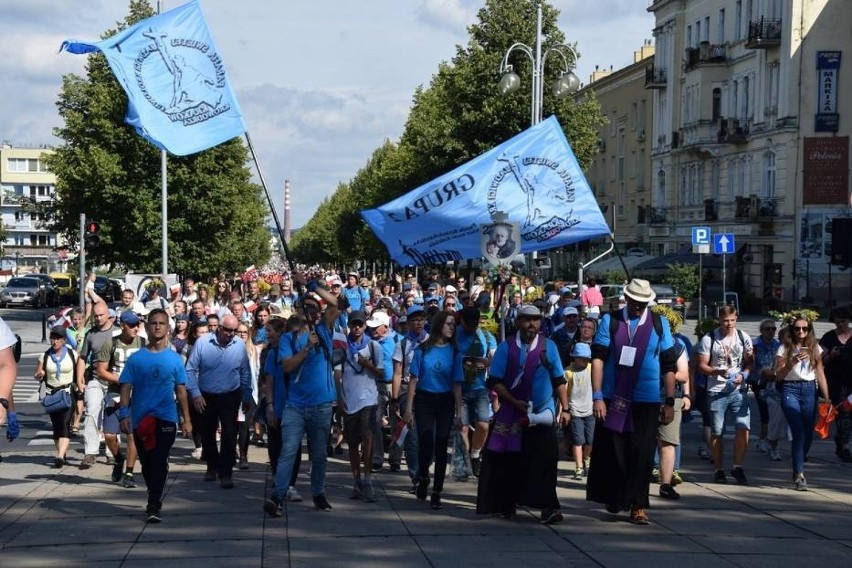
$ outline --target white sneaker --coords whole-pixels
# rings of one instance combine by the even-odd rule
[[[759,439],[757,446],[757,448],[760,452],[765,453],[770,453],[771,447],[766,439]]]
[[[193,459],[200,460],[202,455],[202,448],[198,447],[200,448],[196,448],[192,451],[191,456]]]
[[[300,502],[304,500],[294,486],[290,486],[287,491],[286,496],[287,501],[292,502]]]
[[[782,459],[777,449],[771,448],[770,447],[769,454],[769,459],[772,461],[781,461]]]

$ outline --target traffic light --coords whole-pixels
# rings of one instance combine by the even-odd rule
[[[87,251],[92,251],[98,247],[100,243],[99,228],[99,224],[96,222],[87,222],[84,238],[84,243]]]

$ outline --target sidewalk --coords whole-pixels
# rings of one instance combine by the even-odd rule
[[[811,492],[795,492],[791,487],[788,461],[773,462],[755,449],[750,449],[745,464],[750,486],[712,484],[710,464],[697,458],[698,421],[684,426],[683,485],[676,487],[683,497],[678,502],[656,498],[656,486],[652,486],[651,527],[636,527],[584,499],[584,482],[569,479],[574,464],[560,461],[559,493],[566,519],[561,525],[543,526],[538,521],[538,511],[523,512],[513,521],[475,516],[475,483],[446,482],[443,510],[433,511],[407,493],[407,474],[386,472],[374,474],[378,503],[370,504],[347,499],[350,483],[347,464],[339,458],[329,459],[328,492],[333,512],[315,512],[310,501],[306,460],[298,486],[306,501],[287,505],[283,518],[269,519],[261,509],[269,487],[265,449],[251,447],[251,471],[234,473],[236,489],[222,490],[217,483],[203,482],[204,465],[190,458],[188,443],[180,441],[174,452],[161,525],[144,524],[144,486],[127,490],[109,482],[110,468],[102,463],[82,472],[76,467],[81,455],[71,453],[72,464],[60,470],[49,469],[49,449],[16,454],[14,444],[1,443],[4,460],[0,467],[0,557],[5,567],[93,566],[201,566],[359,566],[384,564],[395,566],[590,566],[770,566],[774,568],[847,565],[852,549],[849,521],[852,508],[852,464],[842,464],[834,457],[832,440],[815,442],[807,469]]]

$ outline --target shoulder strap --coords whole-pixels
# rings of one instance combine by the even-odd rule
[[[401,376],[404,380],[406,373],[406,359],[407,361],[406,349],[408,341],[407,337],[403,337],[400,342],[400,347],[402,359],[401,364]]]
[[[743,351],[745,348],[745,339],[743,333],[740,329],[736,329],[740,342],[743,348]]]

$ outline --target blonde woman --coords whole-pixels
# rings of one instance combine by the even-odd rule
[[[783,342],[776,355],[776,385],[781,395],[781,406],[792,434],[791,459],[793,471],[793,480],[796,490],[807,491],[807,484],[804,474],[804,463],[813,440],[817,406],[817,389],[824,400],[830,400],[823,368],[822,349],[817,342],[811,322],[803,318],[796,318],[789,326],[789,333],[784,335]]]
[[[248,357],[251,373],[252,394],[254,403],[252,408],[244,413],[241,406],[238,413],[238,445],[239,457],[238,466],[240,470],[248,470],[248,458],[249,434],[253,420],[254,412],[257,407],[258,399],[258,380],[260,364],[260,352],[250,337],[251,333],[248,324],[241,322],[237,327],[236,336],[244,342]]]

